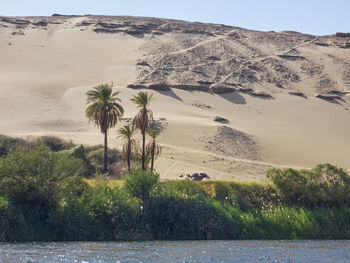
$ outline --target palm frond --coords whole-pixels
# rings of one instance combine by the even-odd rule
[[[136,163],[141,166],[142,162],[142,153],[137,153],[134,159]],[[151,162],[151,157],[149,153],[145,152],[145,167],[148,167],[150,162]]]
[[[148,134],[153,140],[159,136],[160,134],[160,130],[154,129],[149,129],[147,133],[148,133]]]
[[[131,139],[130,142],[130,151],[131,155],[130,156],[130,160],[132,160],[136,158],[136,156],[138,156],[140,152],[140,148],[135,139]],[[122,151],[122,161],[126,164],[129,158],[128,151],[129,144],[127,140],[125,142],[124,140]]]
[[[117,137],[127,139],[131,139],[134,134],[135,134],[136,130],[134,126],[128,125],[124,125],[123,127],[118,130],[119,136]]]
[[[88,106],[85,112],[89,122],[93,122],[97,126],[99,127],[102,133],[104,133],[110,128],[114,127],[118,121],[120,121],[121,117],[124,113],[124,109],[118,102],[122,101],[116,96],[120,93],[118,92],[113,92],[111,84],[102,84],[94,88],[86,93],[87,97],[87,102]]]
[[[145,107],[149,106],[150,103],[154,100],[153,95],[153,93],[149,94],[148,93],[144,91],[140,91],[138,94],[133,96],[133,98],[131,98],[131,102],[132,101],[139,107]]]

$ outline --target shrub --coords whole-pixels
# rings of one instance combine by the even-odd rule
[[[89,209],[88,208],[91,192],[91,190],[88,185],[83,179],[82,177],[69,177],[60,183],[60,190],[58,194],[58,197],[60,204],[58,208],[50,214],[49,220],[51,228],[50,230],[53,240],[62,240],[66,241],[83,240],[93,240],[95,235],[94,230],[94,223]]]
[[[166,195],[177,196],[181,198],[189,198],[187,197],[195,198],[202,195],[207,195],[197,182],[195,182],[187,180],[170,180],[168,181],[159,182],[153,190],[151,194],[155,196],[158,195]]]
[[[92,165],[95,172],[101,173],[103,171],[104,159],[104,150],[102,146],[100,146],[96,149],[92,147],[92,150],[88,152],[87,157],[88,162]],[[107,160],[109,165],[121,160],[121,156],[120,152],[114,149],[108,149],[108,160]],[[86,149],[89,150],[89,148]]]
[[[39,141],[46,145],[48,147],[49,147],[51,151],[55,151],[55,152],[69,149],[73,147],[74,147],[74,145],[71,141],[69,142],[66,141],[59,138],[55,136],[41,136],[39,139]]]
[[[197,183],[187,181],[173,182],[175,181],[160,183],[152,192],[148,211],[152,229],[153,236],[158,239],[215,239],[238,238],[238,234],[240,227],[238,213],[239,211],[235,208],[222,203],[210,197],[201,189]],[[178,188],[182,185],[186,187],[184,189]]]
[[[149,198],[150,194],[150,192],[152,189],[157,183],[159,179],[159,175],[155,173],[149,171],[137,170],[131,170],[128,177],[125,180],[124,188],[133,196],[141,199],[146,202]]]
[[[318,228],[313,219],[311,213],[304,210],[300,208],[292,208],[285,207],[281,208],[274,208],[270,210],[261,212],[261,224],[260,228],[263,230],[265,237],[264,236],[261,238],[287,239],[314,238],[316,233],[318,232]]]
[[[59,190],[59,186],[60,182],[69,176],[78,175],[84,171],[84,165],[81,160],[64,155],[55,155],[51,153],[47,147],[41,144],[38,144],[31,147],[18,149],[12,152],[5,157],[0,159],[0,195],[4,196],[10,201],[16,203],[29,205],[30,207],[38,209],[46,212],[49,208],[56,207],[57,203],[56,197]]]
[[[225,181],[206,181],[204,182],[200,182],[200,186],[211,196],[219,200],[240,208],[243,211],[254,209],[258,209],[267,208],[273,206],[280,206],[280,199],[278,195],[276,190],[270,185],[265,183],[251,182]]]
[[[142,226],[141,222],[142,218],[142,202],[140,199],[132,197],[125,189],[120,189],[118,188],[112,189],[106,186],[102,186],[94,191],[93,191],[89,199],[89,203],[88,208],[93,220],[93,224],[98,229],[94,229],[95,236],[95,240],[109,240],[134,239],[135,233],[145,231],[146,229],[141,230]]]
[[[326,207],[340,207],[346,204],[350,205],[350,176],[342,169],[329,164],[317,165],[313,170],[301,170],[299,171],[291,169],[270,169],[267,173],[267,177],[271,179],[278,189],[283,201],[290,205],[300,205],[308,207],[313,207],[317,206]]]
[[[0,135],[0,157],[6,156],[10,151],[18,147],[24,146],[29,143],[24,140],[20,138],[15,138],[3,135]]]

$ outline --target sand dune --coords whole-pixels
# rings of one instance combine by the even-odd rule
[[[157,120],[161,118],[165,128],[160,138],[164,153],[156,163],[156,168],[164,178],[177,178],[181,173],[196,172],[206,172],[214,179],[265,180],[265,170],[271,167],[285,167],[310,168],[319,163],[329,162],[350,169],[350,115],[349,111],[350,59],[349,49],[338,47],[347,43],[345,39],[311,36],[294,33],[265,33],[227,27],[201,24],[193,28],[191,23],[137,18],[83,17],[64,17],[59,18],[7,18],[0,21],[0,133],[19,136],[57,135],[81,143],[91,144],[102,143],[102,136],[97,129],[87,122],[84,113],[86,98],[85,93],[95,85],[107,82],[113,82],[126,110],[124,118],[132,118],[138,110],[129,99],[139,91],[126,87],[132,83],[147,85],[152,83],[189,84],[207,83],[225,85],[234,88],[251,88],[256,92],[266,92],[272,97],[266,98],[236,91],[224,94],[196,91],[189,91],[172,88],[167,91],[152,91],[156,99],[151,106]],[[109,133],[111,145],[120,149],[121,145],[116,132],[122,123]],[[339,97],[329,101],[315,97],[316,93],[330,96],[331,92],[345,92]],[[134,30],[146,30],[145,22],[158,28],[147,28],[151,33],[141,33]],[[213,120],[216,116],[227,119],[224,124]],[[301,92],[304,96],[292,96],[289,91]],[[174,31],[175,24],[182,30],[186,27],[188,32]],[[33,25],[39,21],[49,22],[44,26]],[[15,22],[17,19],[31,22]]]

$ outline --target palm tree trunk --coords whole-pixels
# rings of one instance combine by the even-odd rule
[[[143,131],[142,134],[143,138],[142,153],[142,170],[145,170],[145,131]]]
[[[105,131],[104,136],[105,134],[104,141],[104,172],[107,172],[107,163],[108,157],[107,155],[108,153],[107,148],[108,150],[107,141],[107,131]]]
[[[153,172],[154,161],[155,147],[155,142],[153,141],[152,145],[152,149],[151,164],[151,172]]]
[[[127,159],[128,170],[130,173],[131,167],[131,142],[129,139],[128,144],[128,151],[127,156],[128,154]]]
[[[142,145],[142,170],[146,170],[145,167],[145,137],[146,129],[142,129],[143,144]],[[144,107],[143,112],[143,125],[145,125],[147,111],[146,107]],[[148,123],[147,124],[148,126]]]

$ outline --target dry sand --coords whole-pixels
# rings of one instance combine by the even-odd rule
[[[310,80],[306,79],[294,85],[294,89],[303,91],[309,98],[292,96],[285,92],[267,89],[273,94],[273,99],[263,99],[237,92],[220,95],[197,91],[189,91],[174,89],[170,91],[153,92],[156,99],[151,105],[156,119],[164,118],[163,122],[167,124],[160,138],[164,153],[156,162],[156,169],[163,178],[177,178],[180,174],[194,172],[206,172],[213,179],[264,180],[267,168],[280,167],[311,168],[319,163],[329,162],[350,169],[350,107],[348,98],[344,97],[340,103],[333,103],[314,97],[316,91],[309,87]],[[81,31],[76,25],[87,18],[77,17],[62,25],[48,25],[46,30],[28,27],[20,31],[25,35],[15,34],[12,27],[0,27],[0,133],[16,136],[56,135],[77,143],[98,144],[103,143],[103,137],[92,124],[88,124],[84,114],[86,98],[85,92],[100,83],[113,82],[120,95],[125,111],[125,118],[132,118],[138,110],[129,99],[139,91],[126,88],[127,84],[135,82],[139,76],[135,64],[143,54],[146,41],[155,41],[167,43],[175,36],[171,33],[157,36],[134,37],[125,33],[111,34],[98,34],[90,30]],[[116,131],[122,124],[109,132],[111,146],[121,149],[121,144]],[[339,70],[333,67],[334,58],[321,62],[328,71],[338,75]],[[348,51],[340,49],[338,56],[350,60]],[[229,123],[221,123],[214,121],[215,115],[227,119]],[[304,64],[304,70],[312,74],[317,68]],[[311,57],[317,58],[317,54],[307,49]],[[266,46],[266,53],[271,48]],[[261,84],[261,91],[266,88]]]

